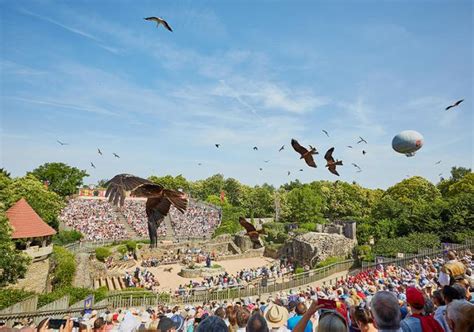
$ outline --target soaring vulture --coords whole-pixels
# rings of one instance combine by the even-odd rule
[[[304,159],[307,165],[311,167],[317,167],[313,158],[313,155],[318,153],[314,147],[310,146],[310,150],[308,150],[304,147],[299,144],[297,140],[293,139],[292,138],[291,143],[291,144],[295,151],[299,153],[301,155],[299,159]]]
[[[254,249],[256,247],[260,247],[262,246],[259,238],[260,234],[261,234],[265,233],[263,229],[257,231],[255,227],[255,226],[248,222],[245,218],[241,217],[240,216],[239,221],[240,225],[245,228],[249,237],[254,245]]]
[[[325,158],[327,162],[326,166],[329,170],[332,173],[338,176],[339,176],[339,174],[336,169],[336,166],[339,165],[343,165],[342,161],[335,161],[333,157],[332,156],[333,150],[334,152],[334,147],[331,147],[326,153],[324,157]]]
[[[150,247],[153,248],[157,246],[157,229],[167,215],[172,205],[182,213],[187,209],[188,199],[185,193],[178,191],[165,189],[160,185],[136,176],[128,174],[118,174],[105,184],[107,188],[105,196],[109,198],[109,202],[116,206],[119,205],[123,207],[125,199],[125,191],[131,191],[130,195],[136,197],[146,197],[146,213],[148,220],[148,228],[150,240]]]

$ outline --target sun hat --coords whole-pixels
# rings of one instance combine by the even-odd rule
[[[287,309],[281,306],[271,303],[271,305],[270,303],[266,309],[265,308],[264,316],[267,321],[269,328],[278,328],[283,326],[286,324],[289,315]]]

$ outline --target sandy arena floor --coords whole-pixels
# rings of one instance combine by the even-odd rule
[[[184,278],[178,275],[183,265],[175,264],[157,267],[152,267],[146,268],[150,271],[157,277],[160,283],[160,290],[174,290],[180,285],[188,283],[192,280],[197,281],[204,280],[201,278]],[[253,257],[255,258],[250,258],[221,261],[213,261],[212,264],[217,264],[222,266],[228,273],[233,274],[245,268],[254,268],[271,265],[276,261],[267,257]],[[173,267],[172,273],[163,271],[164,268],[168,268]],[[135,267],[128,269],[130,272],[134,271]]]

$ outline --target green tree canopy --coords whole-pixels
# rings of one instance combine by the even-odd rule
[[[303,185],[302,187],[298,187],[293,189],[288,193],[286,203],[287,201],[287,214],[284,218],[287,222],[308,223],[319,223],[323,222],[323,215],[322,211],[323,207],[323,199],[321,195],[316,195],[309,185]]]
[[[4,211],[0,209],[0,288],[11,283],[15,283],[18,279],[23,277],[26,273],[30,258],[25,254],[15,249],[15,246],[11,239],[11,229],[8,220]]]
[[[147,179],[155,183],[162,185],[163,187],[167,189],[178,190],[180,189],[186,192],[190,190],[190,185],[188,181],[181,175],[174,177],[170,175],[166,175],[166,176],[159,177],[155,176],[151,176]]]
[[[32,175],[28,175],[21,178],[16,178],[9,183],[7,187],[0,191],[0,201],[4,203],[6,210],[23,197],[26,199],[29,204],[38,214],[43,220],[53,227],[58,228],[58,223],[57,218],[61,210],[64,206],[64,202],[61,197],[54,192],[48,190],[42,183],[42,182]]]
[[[50,190],[58,194],[59,196],[64,197],[74,194],[79,187],[83,185],[83,179],[88,176],[87,172],[74,167],[69,166],[63,163],[56,163],[46,163],[40,166],[29,173],[33,175],[42,182],[48,181]]]

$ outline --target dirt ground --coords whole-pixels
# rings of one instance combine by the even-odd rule
[[[188,283],[192,280],[197,281],[202,281],[202,278],[184,278],[178,275],[182,267],[180,264],[174,264],[157,267],[152,267],[146,268],[150,271],[157,277],[160,283],[160,290],[174,290],[181,285]],[[255,258],[250,258],[212,262],[212,264],[217,264],[222,266],[228,273],[233,274],[245,268],[254,268],[272,265],[275,260],[267,257],[253,257]],[[171,267],[173,268],[172,272],[165,272],[163,268],[167,269]],[[129,272],[134,271],[135,267],[128,269]]]

